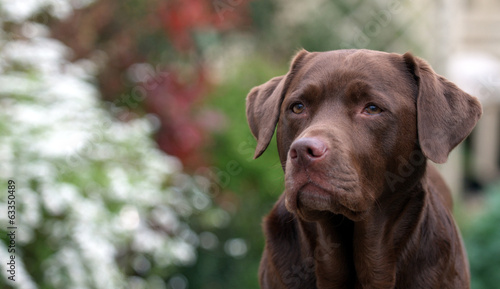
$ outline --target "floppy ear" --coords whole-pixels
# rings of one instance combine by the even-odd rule
[[[279,112],[282,100],[282,94],[285,80],[285,76],[278,76],[259,86],[253,88],[247,96],[246,103],[246,111],[247,119],[251,132],[257,140],[257,145],[254,157],[255,158],[259,157],[265,150],[269,144],[275,129],[275,127],[279,118]]]
[[[265,150],[269,144],[273,135],[277,123],[279,119],[280,109],[285,94],[293,75],[298,70],[300,62],[308,52],[302,49],[294,58],[289,72],[283,76],[276,77],[261,85],[253,88],[247,96],[246,101],[246,114],[248,123],[252,133],[257,140],[257,145],[254,158],[259,157]]]
[[[441,76],[435,73],[428,63],[423,60],[406,52],[403,57],[408,67],[413,74],[418,84],[417,109],[417,118],[418,138],[423,154],[429,159],[437,163],[442,163],[446,162],[448,155],[452,149],[464,140],[471,132],[480,117],[482,113],[481,105],[477,99],[458,88],[457,86]]]

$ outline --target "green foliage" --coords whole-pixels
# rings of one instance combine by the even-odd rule
[[[423,8],[415,2],[403,0],[399,1],[369,1],[323,0],[307,1],[293,0],[261,0],[250,2],[251,14],[255,30],[253,34],[256,40],[255,44],[260,51],[283,61],[289,60],[290,53],[304,47],[307,51],[324,51],[338,49],[371,49],[403,53],[410,50],[423,57],[427,48],[424,36],[428,38],[428,33],[423,33],[414,27],[422,27],[422,19],[418,11]]]
[[[471,273],[471,287],[474,289],[484,289],[497,288],[500,283],[500,231],[499,227],[500,221],[500,184],[497,184],[486,191],[484,213],[479,217],[475,219],[463,229],[464,238],[470,263]]]
[[[281,193],[282,170],[278,159],[276,142],[274,137],[265,153],[257,160],[253,160],[256,142],[249,129],[246,118],[245,109],[246,96],[252,87],[265,83],[274,76],[286,74],[288,67],[287,63],[276,63],[271,60],[259,55],[247,55],[247,59],[238,64],[232,75],[209,96],[210,105],[224,113],[227,118],[226,123],[227,127],[224,133],[216,135],[216,142],[211,151],[215,164],[221,168],[232,160],[236,161],[242,168],[239,178],[235,178],[235,182],[229,182],[229,190],[241,194],[248,188],[265,190],[264,194],[271,194],[273,198]]]
[[[212,191],[215,202],[232,213],[232,220],[228,226],[215,232],[223,244],[212,250],[199,249],[198,262],[191,267],[180,270],[190,281],[190,288],[210,289],[215,288],[258,288],[257,273],[264,242],[260,224],[262,219],[269,211],[283,190],[283,172],[278,158],[275,138],[271,143],[267,151],[257,160],[253,159],[256,142],[247,126],[245,111],[245,97],[252,87],[263,83],[275,76],[284,74],[287,70],[287,63],[275,63],[258,55],[248,55],[245,60],[235,65],[233,72],[226,80],[211,93],[208,105],[221,111],[227,117],[225,130],[217,135],[209,149],[213,159],[211,168],[200,168],[198,172],[212,178]],[[227,253],[227,241],[233,238],[245,239],[249,251],[243,256],[234,257]]]

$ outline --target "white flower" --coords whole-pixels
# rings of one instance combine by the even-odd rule
[[[17,255],[18,269],[21,276],[18,288],[36,288],[36,283],[55,288],[124,288],[130,281],[122,270],[123,266],[137,267],[141,270],[178,264],[190,264],[196,260],[195,248],[199,242],[197,234],[183,221],[194,212],[210,208],[210,198],[195,187],[191,178],[182,174],[179,161],[161,152],[150,137],[153,127],[147,118],[122,123],[112,119],[99,101],[98,91],[92,84],[95,64],[88,60],[71,63],[66,60],[70,49],[56,40],[48,38],[42,26],[26,22],[22,26],[28,36],[24,40],[8,41],[5,33],[0,33],[0,64],[0,184],[6,184],[9,179],[16,181],[16,214],[15,225],[20,229],[16,240],[18,248],[29,246],[31,250],[41,250],[47,257],[39,267],[45,268],[44,276],[29,276],[22,255]],[[39,9],[48,3],[57,18],[70,14],[72,5],[82,5],[91,1],[36,0],[22,1],[0,1],[0,6],[7,20],[23,22]],[[8,252],[4,243],[0,243],[0,260],[7,260]],[[0,190],[0,207],[7,208],[6,190]],[[7,223],[7,214],[0,214],[1,223]],[[123,254],[131,256],[119,262]],[[5,273],[5,261],[0,266]]]

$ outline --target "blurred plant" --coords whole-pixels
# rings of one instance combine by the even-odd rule
[[[50,21],[51,30],[53,35],[73,50],[72,59],[88,58],[96,60],[99,66],[97,77],[100,90],[104,99],[110,101],[120,114],[116,115],[120,119],[129,119],[129,110],[139,114],[153,113],[158,117],[159,128],[155,133],[160,149],[179,158],[186,167],[193,170],[202,165],[207,165],[209,156],[201,152],[205,143],[210,143],[210,133],[221,125],[223,117],[213,110],[208,110],[199,104],[211,86],[204,59],[206,50],[215,43],[222,32],[244,24],[246,20],[246,3],[240,2],[237,10],[230,6],[214,10],[215,3],[203,0],[170,1],[152,0],[145,1],[127,0],[100,0],[82,9],[75,10],[73,15],[61,21]]]
[[[485,206],[482,214],[464,226],[463,232],[471,268],[471,288],[476,289],[484,289],[497,288],[500,283],[500,229],[499,231],[500,218],[500,184],[496,184],[488,189],[485,194],[485,198],[484,202]]]
[[[194,179],[182,173],[179,161],[161,152],[149,136],[155,131],[149,118],[136,118],[123,122],[112,119],[100,103],[98,91],[94,88],[96,63],[86,59],[70,62],[66,60],[70,50],[60,42],[48,37],[49,31],[44,25],[28,20],[31,14],[19,15],[11,13],[6,1],[0,2],[2,9],[0,45],[0,187],[1,228],[0,256],[2,272],[0,287],[35,288],[166,288],[165,281],[176,272],[175,266],[191,264],[196,260],[196,248],[207,235],[213,240],[216,236],[200,232],[223,226],[228,223],[228,214],[220,208],[213,207],[210,197],[198,185],[207,181],[200,177]],[[10,257],[7,229],[7,180],[15,181],[16,238],[15,242],[16,282],[7,280],[6,262]],[[169,282],[186,282],[181,275],[175,275]],[[197,232],[187,223],[196,225]]]
[[[200,168],[195,172],[212,180],[210,191],[218,205],[231,214],[231,221],[228,226],[217,231],[217,237],[225,244],[212,250],[198,249],[199,257],[194,265],[178,269],[189,279],[191,288],[207,289],[218,288],[258,288],[257,273],[264,242],[261,227],[262,218],[270,209],[283,189],[283,172],[277,154],[277,146],[274,138],[265,154],[257,160],[253,160],[256,143],[248,128],[245,113],[245,97],[252,86],[266,81],[272,77],[286,73],[286,64],[263,58],[259,55],[252,54],[237,60],[226,54],[226,60],[232,63],[231,74],[207,96],[207,105],[218,108],[231,121],[224,130],[213,136],[213,143],[208,145],[207,150],[211,152],[213,160],[210,166]],[[239,253],[234,247],[244,248]]]

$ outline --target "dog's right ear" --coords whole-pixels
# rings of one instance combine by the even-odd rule
[[[246,113],[248,124],[253,135],[257,140],[257,145],[254,158],[257,158],[265,151],[271,140],[277,123],[279,119],[280,109],[282,103],[287,89],[291,81],[292,77],[300,67],[303,59],[309,52],[302,50],[293,58],[290,70],[286,75],[273,78],[267,82],[259,86],[253,88],[247,96],[246,101]]]

